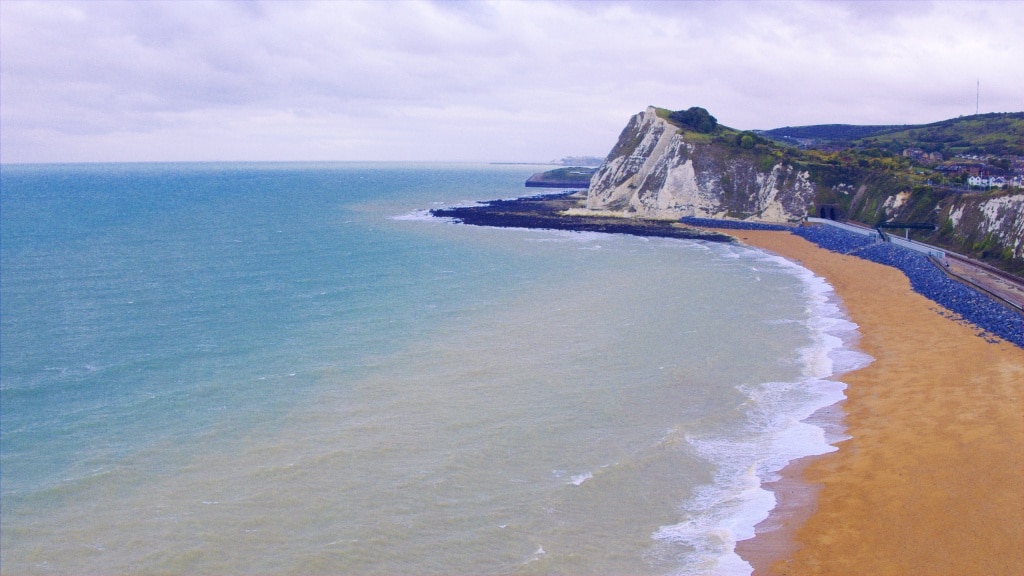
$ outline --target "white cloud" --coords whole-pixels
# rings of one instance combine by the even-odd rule
[[[0,146],[3,161],[198,160],[546,160],[572,154],[605,154],[630,115],[651,104],[674,108],[703,105],[728,126],[755,128],[821,123],[920,123],[973,113],[975,81],[981,80],[981,111],[1009,111],[1024,108],[1021,29],[1024,25],[1024,3],[758,2],[717,3],[415,2],[27,2],[6,0],[0,4]]]

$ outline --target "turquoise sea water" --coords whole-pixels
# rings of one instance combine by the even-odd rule
[[[426,217],[427,208],[524,194],[522,184],[537,166],[355,164],[114,164],[102,165],[3,166],[0,175],[0,498],[0,571],[11,574],[148,572],[197,573],[749,573],[750,567],[731,551],[775,502],[760,485],[792,458],[831,450],[838,431],[800,421],[842,399],[842,383],[821,379],[865,362],[849,348],[857,335],[822,280],[780,258],[737,246],[610,235],[469,227]]]

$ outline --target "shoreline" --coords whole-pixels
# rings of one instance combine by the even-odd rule
[[[977,328],[948,316],[938,305],[913,291],[906,276],[895,268],[828,251],[787,232],[731,230],[741,242],[794,260],[831,284],[861,333],[860,350],[876,358],[871,365],[838,377],[848,385],[843,406],[849,439],[837,444],[839,451],[793,463],[782,471],[783,480],[764,487],[775,491],[778,503],[753,539],[737,543],[737,552],[755,568],[754,574],[1024,574],[1024,399],[1024,351],[1011,343],[978,337]],[[808,504],[808,496],[816,490],[818,497]]]
[[[1024,574],[1024,347],[963,320],[977,300],[963,301],[963,293],[929,284],[931,272],[923,273],[881,251],[873,260],[826,249],[788,230],[708,229],[706,237],[689,230],[672,237],[738,242],[785,257],[825,279],[842,302],[847,317],[857,325],[861,337],[857,349],[876,359],[869,366],[834,377],[847,385],[846,399],[826,410],[845,412],[846,440],[836,443],[837,452],[795,460],[780,472],[781,479],[763,486],[776,494],[777,503],[767,519],[755,527],[755,538],[738,542],[735,551],[754,567],[754,574]],[[490,203],[458,212],[441,210],[431,213],[476,225],[612,232],[661,237],[664,230],[685,228],[666,222],[563,216],[557,213],[576,203],[570,194]],[[921,294],[930,290],[953,303],[954,311]]]

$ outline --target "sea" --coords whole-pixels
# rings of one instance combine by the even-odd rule
[[[525,195],[524,180],[545,166],[466,164],[318,163],[155,163],[145,164],[2,165],[0,177],[0,571],[6,574],[174,573],[179,574],[750,574],[751,568],[733,549],[776,504],[766,486],[794,458],[830,452],[845,437],[840,415],[845,386],[837,376],[871,361],[856,348],[858,334],[829,285],[792,261],[741,245],[603,234],[468,226],[430,216],[429,209]]]

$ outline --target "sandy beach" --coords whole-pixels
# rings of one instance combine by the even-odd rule
[[[781,504],[763,526],[783,526],[739,544],[738,552],[755,566],[755,574],[902,574],[913,575],[1024,574],[1024,350],[1006,342],[990,343],[978,336],[978,328],[955,319],[937,304],[913,292],[905,275],[896,269],[828,251],[787,232],[721,230],[745,243],[791,258],[829,281],[862,333],[860,348],[876,359],[869,367],[841,376],[848,385],[843,409],[850,439],[840,444],[838,452],[792,464],[774,489]]]

